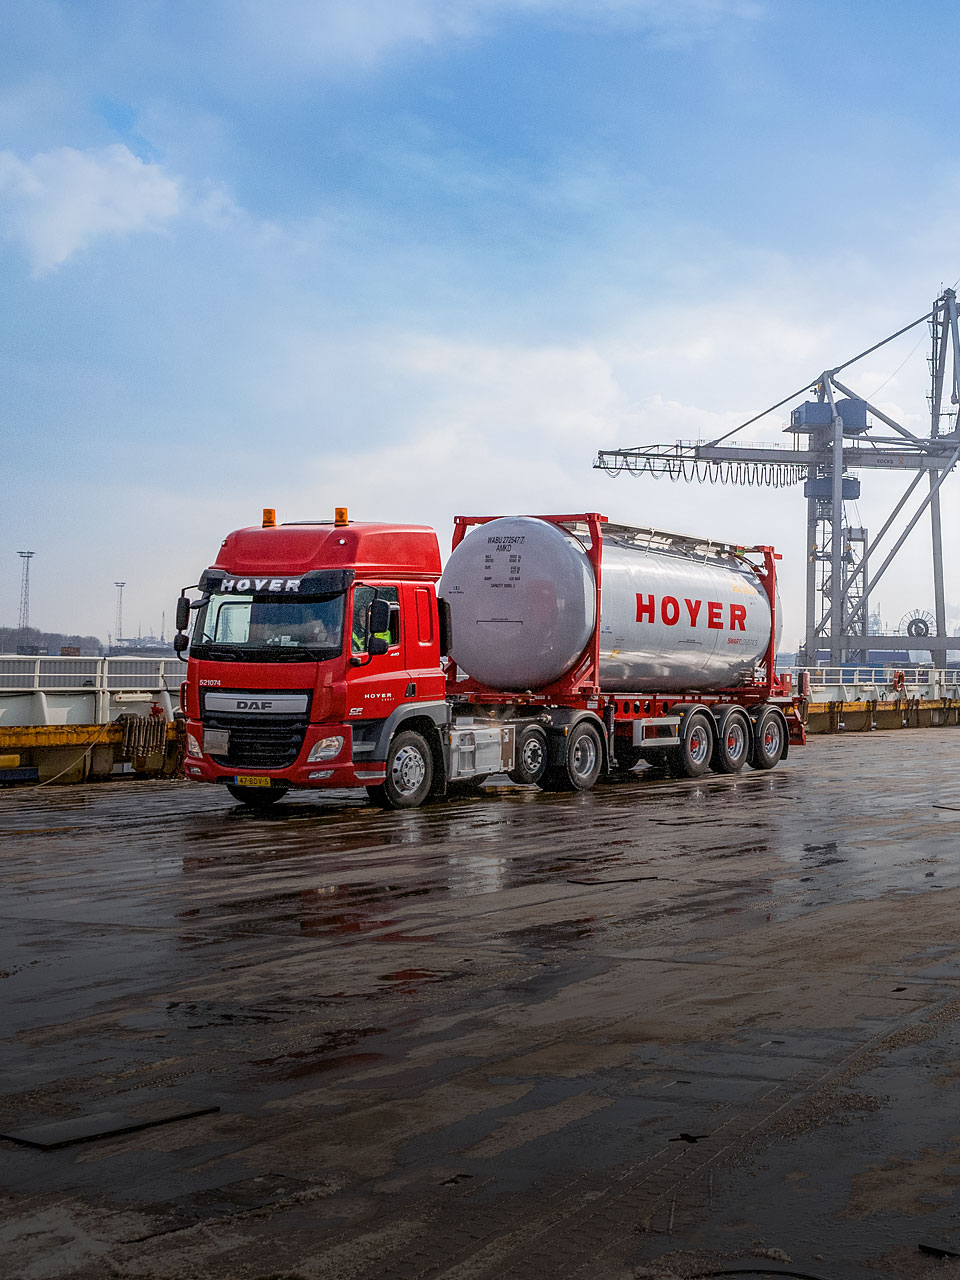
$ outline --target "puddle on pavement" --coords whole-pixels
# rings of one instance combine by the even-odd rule
[[[305,1048],[292,1050],[272,1056],[250,1060],[252,1066],[262,1068],[280,1068],[272,1073],[278,1079],[291,1080],[350,1066],[366,1065],[384,1060],[390,1055],[380,1052],[347,1052],[370,1037],[385,1034],[385,1029],[381,1027],[362,1027],[325,1031],[317,1043]]]

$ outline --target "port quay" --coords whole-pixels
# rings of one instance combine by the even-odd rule
[[[7,656],[0,659],[0,843],[4,866],[3,1089],[0,1103],[3,1274],[81,1280],[126,1277],[678,1277],[737,1273],[838,1276],[923,1274],[916,1260],[948,1258],[956,1227],[945,1119],[955,1085],[960,947],[954,924],[960,887],[955,854],[960,792],[941,763],[955,752],[960,693],[953,668],[782,668],[779,688],[800,690],[806,740],[773,768],[690,762],[691,777],[652,752],[580,788],[516,781],[519,756],[418,805],[385,805],[361,788],[292,789],[268,806],[189,780],[187,663],[176,658]]]

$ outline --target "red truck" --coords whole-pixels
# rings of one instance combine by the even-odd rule
[[[584,790],[647,759],[680,776],[772,768],[804,739],[803,700],[774,666],[779,617],[775,552],[611,523],[600,514],[456,518],[451,557],[443,569],[437,536],[429,527],[351,522],[342,508],[333,521],[278,524],[268,508],[260,525],[229,533],[192,601],[184,588],[177,606],[177,653],[190,652],[180,703],[186,718],[186,776],[224,785],[234,798],[255,807],[273,804],[290,789],[364,787],[384,807],[411,808],[454,787],[475,786],[495,772],[552,790]]]

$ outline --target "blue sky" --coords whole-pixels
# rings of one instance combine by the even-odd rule
[[[945,0],[906,5],[871,0],[211,0],[207,2],[7,0],[0,13],[0,267],[4,296],[0,381],[7,500],[0,510],[0,623],[15,620],[20,548],[34,548],[32,619],[39,626],[106,633],[112,625],[114,579],[126,579],[126,629],[154,629],[182,583],[195,581],[225,532],[276,505],[281,518],[323,518],[344,502],[355,517],[434,523],[445,547],[457,511],[597,509],[617,519],[777,544],[786,556],[787,642],[798,628],[804,506],[799,491],[705,488],[603,477],[590,469],[597,447],[715,435],[917,314],[960,272],[955,215],[960,171],[952,80],[960,13]],[[922,347],[882,389],[883,406],[919,425],[925,389]],[[908,565],[880,593],[889,620],[930,603],[927,579]],[[908,355],[914,338],[870,359],[856,387],[868,394]],[[865,481],[861,520],[878,527],[891,489],[886,479]],[[953,478],[945,495],[948,538],[959,534]],[[782,417],[749,434],[776,440]],[[960,604],[960,584],[948,568],[948,597]]]

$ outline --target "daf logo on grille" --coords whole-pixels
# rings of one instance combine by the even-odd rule
[[[217,690],[218,691],[204,691],[204,707],[207,712],[211,712],[271,715],[300,715],[308,710],[309,695],[305,693],[277,694],[260,695],[255,691],[246,691],[235,693]]]

